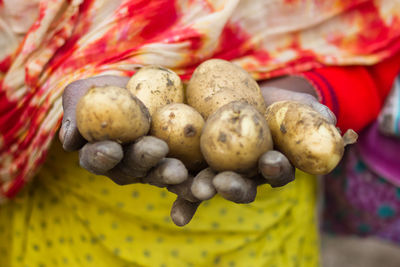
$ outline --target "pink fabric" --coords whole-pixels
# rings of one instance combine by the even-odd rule
[[[396,242],[400,244],[400,188],[398,172],[399,170],[399,142],[393,143],[380,140],[375,143],[377,130],[376,123],[365,132],[358,144],[350,147],[341,163],[335,171],[324,178],[325,190],[324,229],[330,232],[342,234],[355,234],[363,236],[373,236],[382,238],[392,242]],[[373,138],[373,151],[377,152],[374,158],[369,158],[369,160],[374,160],[373,164],[366,162],[364,156],[366,151],[362,147],[369,138]],[[395,146],[386,150],[390,144],[394,144]],[[389,158],[391,162],[383,162]],[[364,150],[361,156],[360,150]],[[368,149],[372,149],[371,145]]]
[[[373,172],[380,176],[385,178],[398,187],[400,187],[400,139],[393,137],[389,137],[381,135],[379,132],[377,123],[375,123],[362,135],[361,135],[357,145],[361,157]]]

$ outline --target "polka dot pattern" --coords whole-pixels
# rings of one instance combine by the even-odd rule
[[[37,178],[13,201],[0,210],[0,266],[18,266],[41,267],[55,266],[118,267],[149,266],[247,266],[318,266],[318,248],[315,219],[315,182],[313,178],[299,173],[297,181],[282,189],[273,189],[268,186],[260,187],[256,201],[252,204],[238,205],[217,197],[202,204],[192,222],[183,228],[175,226],[169,217],[170,208],[175,196],[166,190],[144,185],[117,186],[106,178],[92,175],[78,167],[76,154],[63,152],[59,146],[54,146],[47,162]]]

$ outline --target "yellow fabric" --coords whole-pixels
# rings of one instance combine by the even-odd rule
[[[244,205],[233,204],[217,196],[213,199],[202,204],[193,220],[188,226],[181,228],[174,225],[169,218],[169,210],[175,196],[165,190],[146,185],[117,186],[106,178],[93,175],[78,167],[78,154],[63,152],[57,140],[53,146],[47,161],[32,184],[26,187],[17,198],[0,208],[0,267],[36,267],[77,266],[94,267],[171,266],[175,267],[186,266],[271,266],[280,267],[303,266],[310,267],[319,265],[318,250],[318,241],[315,210],[316,198],[316,180],[312,177],[298,172],[296,181],[281,189],[273,189],[267,185],[260,187],[256,201],[252,204]]]

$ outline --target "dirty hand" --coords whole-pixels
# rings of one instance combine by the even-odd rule
[[[107,176],[120,185],[136,183],[147,183],[162,187],[169,185],[182,183],[187,179],[188,173],[183,163],[176,159],[172,158],[166,158],[168,151],[168,145],[163,141],[154,137],[146,136],[139,139],[136,142],[122,146],[118,143],[113,141],[102,141],[89,143],[82,137],[77,128],[76,119],[76,107],[79,100],[89,89],[93,87],[116,86],[124,88],[129,80],[129,77],[122,77],[106,75],[76,81],[70,84],[65,88],[62,100],[63,100],[64,115],[59,135],[63,148],[67,151],[72,151],[79,150],[79,162],[82,167],[95,174]]]
[[[183,183],[179,185],[169,186],[168,189],[178,195],[171,212],[171,216],[174,223],[181,226],[187,224],[192,218],[197,208],[202,201],[210,199],[218,193],[227,200],[237,203],[249,203],[255,200],[257,190],[257,186],[267,183],[274,187],[278,187],[283,186],[295,179],[295,169],[284,154],[278,151],[272,150],[265,153],[260,157],[257,174],[249,175],[248,176],[233,172],[227,172],[215,173],[212,169],[208,168],[200,172],[194,177],[190,177]],[[262,82],[260,86],[267,106],[279,101],[290,100],[296,101],[307,104],[327,118],[332,124],[336,124],[336,117],[327,107],[319,103],[314,90],[311,84],[301,77],[288,76],[275,80]]]

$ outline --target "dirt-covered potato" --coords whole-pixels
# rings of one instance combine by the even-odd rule
[[[122,143],[129,143],[146,134],[150,128],[150,116],[148,111],[141,101],[134,96],[126,89],[112,86],[106,87],[95,87],[89,90],[78,102],[76,110],[76,117],[78,130],[86,140],[90,142],[108,140],[113,140]]]
[[[200,140],[200,147],[205,159],[212,169],[216,171],[233,171],[241,173],[248,173],[257,168],[258,160],[261,155],[272,148],[272,142],[271,135],[266,120],[253,106],[243,102],[236,101],[226,104],[209,117],[204,127]]]
[[[279,150],[288,158],[295,167],[308,173],[318,175],[327,174],[335,168],[343,156],[344,150],[344,146],[348,143],[353,143],[357,137],[355,132],[351,141],[344,141],[337,128],[319,113],[306,104],[290,101],[282,101],[275,103],[268,107],[266,114],[266,118],[269,125],[275,146]]]
[[[197,67],[192,76],[189,82],[186,93],[188,104],[193,107],[202,114],[202,116],[206,119],[218,109],[224,105],[233,101],[241,101],[253,105],[263,115],[266,109],[263,96],[257,83],[245,70],[234,64],[228,61],[217,59],[212,59],[204,62]]]
[[[184,99],[184,93],[182,81],[178,75],[171,70],[158,66],[151,65],[142,68],[132,76],[127,85],[129,91],[143,102],[148,109],[151,115],[153,115],[157,109],[171,103],[183,103]]]
[[[193,170],[197,170],[202,167],[204,160],[200,150],[200,137],[204,124],[204,120],[200,114],[194,108],[182,103],[172,103],[157,110],[152,117],[151,134],[152,135],[163,140],[168,144],[170,151],[169,156],[177,158],[183,162],[188,169]]]

